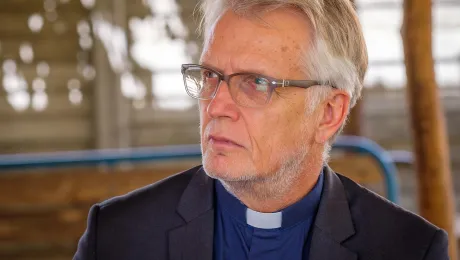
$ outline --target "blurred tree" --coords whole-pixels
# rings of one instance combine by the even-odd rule
[[[439,95],[435,79],[432,51],[432,0],[404,0],[404,17],[402,31],[406,68],[407,82],[407,95],[410,108],[412,128],[415,147],[415,167],[418,175],[419,205],[420,214],[436,225],[444,229],[449,233],[450,251],[450,259],[457,260],[457,246],[454,229],[454,208],[452,190],[452,183],[444,114],[439,99]]]

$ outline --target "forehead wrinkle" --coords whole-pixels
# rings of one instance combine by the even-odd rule
[[[204,55],[204,59],[200,62],[211,66],[217,68],[226,74],[229,74],[243,72],[249,72],[261,74],[268,76],[275,76],[270,70],[277,61],[266,54],[269,48],[253,48],[249,47],[245,44],[228,44],[229,41],[225,39],[219,39],[225,41],[224,47],[220,46],[215,49],[213,43]],[[254,46],[252,43],[249,46]],[[226,55],[221,55],[222,52]]]
[[[289,55],[283,54],[279,56],[280,52],[278,49],[289,44],[287,39],[283,39],[283,37],[278,37],[275,35],[266,35],[261,39],[257,39],[245,41],[246,44],[237,45],[233,45],[234,49],[230,56],[231,58],[233,72],[245,71],[256,72],[261,74],[275,76],[272,71],[276,64],[282,63],[289,63],[288,61],[289,57],[296,56],[291,53]],[[278,46],[273,48],[273,42],[278,41],[275,46]],[[289,50],[295,50],[292,46]],[[275,73],[281,72],[279,69]],[[272,42],[271,39],[274,39]]]
[[[260,22],[252,21],[255,19],[247,19],[230,13],[222,16],[220,22],[216,25],[212,41],[209,45],[207,56],[207,62],[221,69],[226,73],[235,73],[243,71],[253,72],[274,77],[289,77],[290,74],[300,76],[298,71],[302,71],[300,62],[302,53],[300,45],[308,45],[307,41],[302,35],[298,35],[301,26],[295,26],[294,31],[282,27],[287,25],[271,26],[261,26]],[[286,14],[276,15],[276,19],[270,23],[277,24],[278,19],[282,23],[282,19]],[[284,46],[288,46],[288,50],[282,54],[281,49]],[[249,37],[239,37],[239,34],[252,35]],[[235,19],[231,22],[227,21],[232,18]],[[288,12],[292,15],[295,11]],[[256,30],[257,36],[253,35]]]
[[[260,74],[273,77],[278,77],[282,76],[279,70],[273,70],[273,65],[277,62],[270,58],[265,55],[260,54],[256,54],[248,52],[241,56],[238,55],[232,56],[231,61],[232,65],[231,66],[233,70],[232,71],[236,73],[239,72],[248,72]]]

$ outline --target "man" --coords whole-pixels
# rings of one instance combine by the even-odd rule
[[[332,171],[326,164],[331,143],[343,127],[350,109],[359,98],[367,65],[367,53],[357,16],[348,0],[254,0],[250,1],[226,0],[210,0],[203,3],[203,28],[205,43],[200,65],[189,64],[181,66],[186,90],[189,95],[199,100],[203,167],[199,166],[129,194],[95,205],[90,211],[87,230],[81,239],[74,259],[200,259],[292,259],[329,260],[436,260],[448,259],[446,233],[423,219],[404,210]]]

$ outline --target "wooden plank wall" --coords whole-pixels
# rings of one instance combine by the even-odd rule
[[[77,31],[77,22],[88,19],[88,11],[77,1],[70,1],[64,4],[57,0],[56,7],[56,20],[52,22],[47,20],[45,13],[43,0],[1,0],[0,5],[0,61],[11,59],[17,62],[17,69],[25,78],[28,84],[27,92],[33,95],[32,82],[37,76],[37,65],[41,62],[47,62],[50,69],[49,75],[45,79],[49,105],[44,111],[36,111],[31,107],[24,111],[18,112],[11,107],[7,100],[7,94],[2,85],[0,89],[0,154],[7,153],[33,152],[84,149],[91,148],[92,142],[91,121],[92,99],[91,84],[83,79],[82,75],[77,70],[77,54],[87,57],[89,63],[89,53],[83,51],[79,45],[79,37]],[[68,99],[69,91],[66,85],[70,79],[79,79],[81,83],[81,90],[84,96],[83,101],[80,105],[72,105]],[[22,62],[19,53],[19,46],[25,42],[30,43],[34,52],[34,60],[29,64]],[[28,19],[33,14],[41,14],[44,18],[44,24],[42,30],[38,33],[32,33],[28,26]],[[4,75],[3,70],[0,70],[0,80]]]
[[[12,172],[0,174],[0,259],[17,260],[15,259],[53,260],[70,259],[76,249],[78,240],[86,228],[87,215],[91,205],[117,195],[121,195],[143,186],[153,183],[170,175],[200,164],[198,160],[147,165],[137,165],[135,169],[125,165],[124,169],[111,169],[81,168]],[[332,161],[332,166],[342,172],[353,172],[352,178],[359,182],[376,187],[382,182],[376,164],[368,158],[363,157],[353,158],[348,157]],[[350,168],[350,159],[354,162]]]
[[[135,170],[131,169],[109,169],[81,168],[24,172],[1,173],[0,178],[0,259],[14,260],[19,259],[48,259],[70,259],[75,252],[78,240],[85,230],[88,211],[91,205],[117,195],[123,194],[161,179],[197,164],[197,162],[186,162],[153,167],[140,167]]]

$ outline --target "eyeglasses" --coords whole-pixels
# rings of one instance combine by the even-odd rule
[[[317,85],[323,85],[319,81],[311,80],[281,80],[258,74],[250,73],[235,73],[230,75],[226,75],[207,67],[195,64],[183,64],[181,71],[183,75],[184,83],[186,91],[190,97],[201,100],[210,100],[215,97],[221,82],[225,81],[228,86],[230,94],[235,103],[244,107],[262,107],[268,103],[274,90],[279,87],[291,87],[308,88]]]

